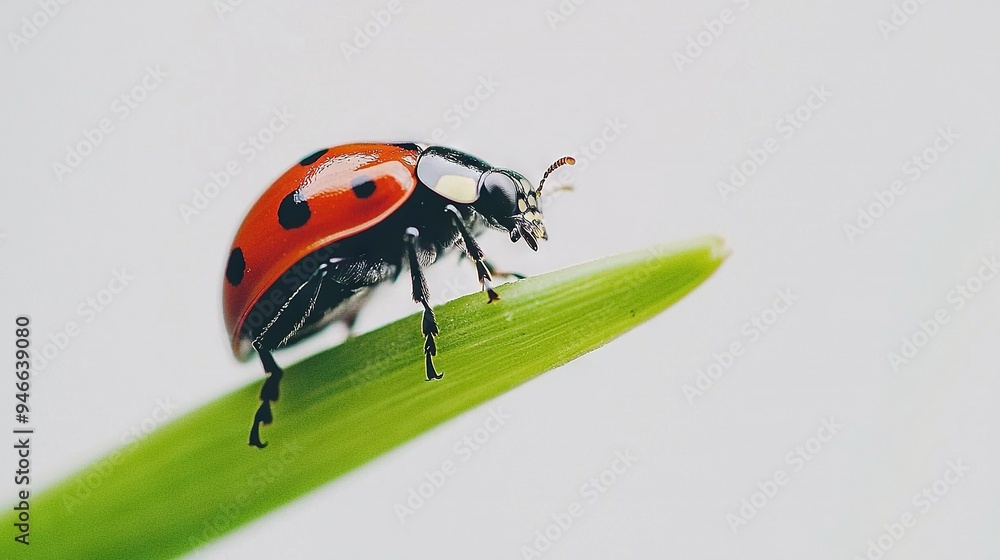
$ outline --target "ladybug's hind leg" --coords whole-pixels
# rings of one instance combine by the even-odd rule
[[[321,265],[310,276],[308,280],[295,290],[271,321],[262,330],[254,342],[254,346],[258,353],[267,376],[260,392],[261,403],[255,415],[249,438],[249,444],[258,448],[264,448],[267,444],[260,440],[260,424],[269,425],[273,420],[271,403],[279,399],[279,387],[283,372],[271,355],[271,351],[286,344],[304,325],[315,308],[326,274],[326,265]]]
[[[260,393],[261,403],[256,413],[250,434],[249,444],[259,448],[264,448],[267,444],[260,441],[260,424],[270,424],[273,420],[270,403],[277,400],[279,396],[279,387],[283,372],[274,360],[269,350],[258,348],[258,353],[267,376]]]
[[[428,303],[428,290],[418,257],[416,245],[419,234],[418,229],[410,227],[406,230],[405,241],[412,286],[412,296],[415,302],[420,303],[423,307],[422,326],[421,331],[425,338],[424,348],[426,377],[429,381],[443,378],[443,373],[438,373],[434,366],[432,357],[436,354],[436,347],[435,338],[439,331],[434,314]]]

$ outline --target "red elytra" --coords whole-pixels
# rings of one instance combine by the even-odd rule
[[[308,157],[287,171],[268,188],[248,212],[233,241],[231,252],[239,251],[245,264],[242,276],[235,284],[231,279],[223,283],[223,308],[226,325],[234,354],[241,360],[248,358],[253,348],[240,344],[240,333],[247,316],[266,291],[295,263],[319,248],[372,227],[396,210],[409,198],[416,186],[415,169],[418,152],[398,145],[384,144],[349,144],[328,149]],[[285,228],[279,220],[279,209],[293,191],[308,201],[310,217],[301,227]],[[359,177],[372,181],[377,185],[374,192],[362,198],[354,192],[365,183]],[[301,184],[308,187],[295,191]]]

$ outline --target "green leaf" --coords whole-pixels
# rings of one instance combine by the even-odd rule
[[[324,484],[449,419],[608,342],[664,310],[711,275],[726,256],[721,239],[706,238],[680,246],[663,246],[603,259],[501,286],[501,301],[487,305],[481,292],[441,305],[436,311],[441,330],[437,365],[446,375],[441,381],[425,382],[418,314],[362,335],[286,369],[281,398],[275,405],[275,423],[264,428],[263,438],[272,444],[263,451],[247,446],[247,431],[258,402],[259,380],[220,398],[121,449],[31,499],[31,546],[18,545],[10,536],[0,540],[0,558],[171,558],[200,546]],[[1,523],[9,535],[17,513],[9,509]]]

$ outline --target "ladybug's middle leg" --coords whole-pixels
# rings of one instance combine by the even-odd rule
[[[404,236],[410,271],[412,287],[412,296],[415,302],[419,303],[423,306],[422,327],[422,333],[425,338],[424,348],[426,377],[429,381],[443,378],[443,372],[438,374],[433,363],[432,356],[436,355],[436,347],[435,338],[439,331],[434,314],[428,303],[428,290],[418,257],[416,245],[419,232],[416,228],[409,227]]]
[[[446,206],[445,211],[450,214],[453,222],[459,230],[465,246],[466,254],[475,261],[480,283],[488,294],[488,303],[492,303],[500,298],[491,285],[492,276],[484,254],[475,239],[466,226],[462,215],[454,205],[450,204]]]

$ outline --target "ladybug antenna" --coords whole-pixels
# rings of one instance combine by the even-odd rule
[[[575,164],[575,159],[571,156],[565,156],[556,161],[545,171],[536,191],[536,196],[540,196],[545,181],[553,171],[565,165],[571,165]]]

